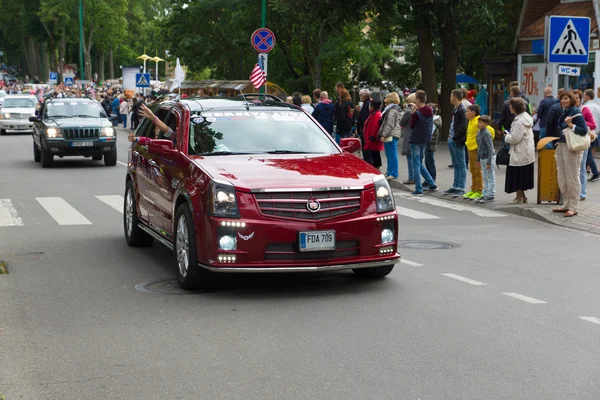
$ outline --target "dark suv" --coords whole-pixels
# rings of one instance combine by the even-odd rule
[[[38,116],[29,118],[34,123],[33,136],[33,146],[34,160],[41,163],[44,168],[52,167],[54,155],[62,158],[66,156],[79,156],[90,157],[94,160],[100,160],[104,157],[105,166],[115,166],[117,162],[116,132],[100,104],[94,100],[87,98],[55,98],[46,101]]]

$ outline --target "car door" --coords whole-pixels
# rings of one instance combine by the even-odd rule
[[[153,189],[155,212],[151,214],[151,224],[155,227],[166,237],[172,241],[173,229],[173,220],[172,209],[175,192],[178,186],[180,153],[180,143],[182,143],[181,120],[181,112],[176,108],[172,108],[169,113],[163,121],[168,126],[175,132],[174,151],[158,148],[149,150],[149,163],[152,171]]]
[[[146,223],[150,224],[150,215],[154,213],[156,209],[153,178],[153,169],[150,163],[148,146],[135,143],[131,147],[131,162],[135,171],[135,176],[137,188],[136,189],[138,198],[139,218]],[[152,139],[156,139],[156,127],[150,120],[145,119],[136,131],[136,136],[146,137]],[[156,114],[161,120],[165,118],[168,113],[168,109],[161,107],[158,111],[155,110]]]
[[[41,142],[41,137],[42,131],[44,127],[44,118],[46,110],[46,105],[43,105],[41,109],[36,114],[40,122],[35,122],[33,125],[32,135],[34,143],[40,150],[42,145]]]

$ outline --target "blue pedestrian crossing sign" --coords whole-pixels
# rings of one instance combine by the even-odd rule
[[[589,61],[589,53],[590,31],[591,23],[589,17],[557,16],[550,16],[548,19],[549,23],[548,32],[548,63],[579,64],[587,65]]]
[[[145,73],[136,73],[136,87],[143,88],[151,87],[150,86],[150,75],[149,73],[143,74]]]
[[[64,77],[64,84],[67,86],[73,86],[74,84],[74,78],[72,77]]]

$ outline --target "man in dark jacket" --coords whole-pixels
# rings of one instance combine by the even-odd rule
[[[509,104],[510,98],[517,97],[523,98],[526,103],[526,110],[530,115],[529,105],[521,91],[518,86],[513,86],[510,90],[510,94],[509,98],[503,104],[500,118],[497,123],[498,127],[502,129],[510,131],[512,123],[516,115],[510,112],[510,108]]]
[[[316,105],[312,115],[330,135],[333,135],[333,121],[334,117],[335,107],[331,100],[329,100],[327,91],[322,91],[320,94],[320,102]]]
[[[370,92],[368,89],[361,89],[359,93],[360,98],[363,103],[357,121],[357,131],[358,137],[362,140],[365,121],[366,121],[370,114],[369,108],[371,103]]]
[[[545,98],[541,101],[537,111],[537,117],[539,121],[540,132],[539,139],[546,137],[546,132],[547,118],[549,111],[552,106],[559,101],[552,96],[552,88],[547,86],[544,90]]]
[[[426,92],[422,90],[418,90],[415,94],[415,105],[417,109],[412,113],[409,125],[412,131],[409,141],[411,152],[411,160],[413,168],[413,174],[415,182],[415,190],[412,194],[415,196],[423,196],[423,188],[420,176],[424,178],[429,190],[435,192],[438,188],[435,182],[426,168],[423,162],[424,153],[427,146],[431,139],[433,131],[433,109],[426,105]]]
[[[559,119],[563,113],[563,109],[560,103],[560,99],[565,91],[562,87],[558,92],[556,103],[551,106],[548,111],[546,118],[546,122],[545,137],[561,137],[561,132],[558,123]],[[549,149],[553,148],[553,143],[549,143],[544,147]]]
[[[466,116],[466,110],[462,104],[463,94],[461,90],[455,88],[451,95],[451,102],[454,106],[452,121],[450,127],[450,135],[449,135],[451,159],[454,166],[454,178],[453,187],[445,191],[444,194],[450,194],[454,197],[460,196],[465,193],[466,179],[467,171],[465,159],[465,148],[468,122]]]

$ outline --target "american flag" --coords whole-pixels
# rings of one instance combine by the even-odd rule
[[[266,81],[266,79],[264,71],[261,67],[258,62],[257,62],[250,76],[250,80],[253,84],[256,89],[260,88]]]

